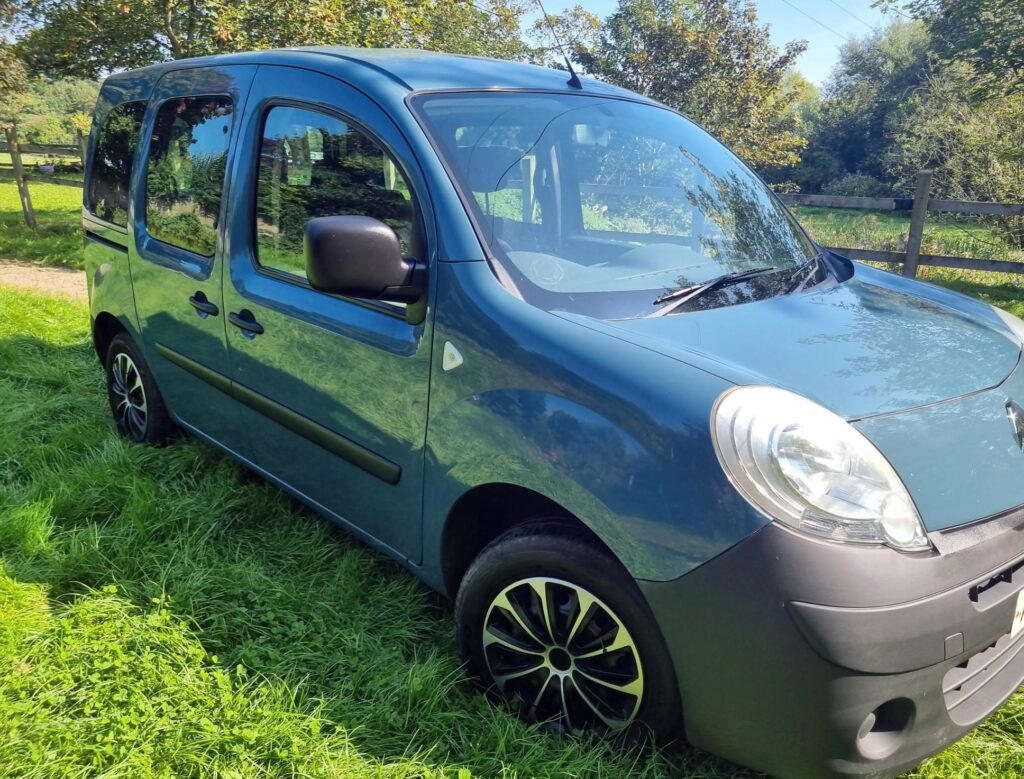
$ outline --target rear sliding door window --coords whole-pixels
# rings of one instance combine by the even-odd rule
[[[368,136],[339,119],[308,110],[282,106],[271,109],[266,118],[260,153],[256,207],[257,258],[261,266],[306,279],[303,246],[303,229],[309,220],[316,217],[340,215],[359,215],[373,217],[390,226],[398,235],[405,253],[409,253],[413,230],[413,206],[409,186],[396,166],[381,146]]]
[[[93,158],[91,175],[87,197],[87,209],[98,218],[126,228],[128,217],[129,189],[133,159],[139,138],[146,107],[145,100],[120,104],[108,113],[99,132]]]
[[[221,97],[189,97],[172,99],[161,106],[155,121],[147,168],[146,199],[146,219],[148,232],[155,239],[202,256],[214,255],[233,111],[231,100]]]

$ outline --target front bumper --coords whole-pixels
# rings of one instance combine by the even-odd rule
[[[937,552],[912,556],[881,547],[866,548],[815,540],[772,523],[723,554],[673,582],[639,582],[666,639],[679,682],[688,739],[692,744],[738,763],[782,777],[887,777],[906,770],[965,734],[1009,697],[1024,680],[1024,633],[1009,635],[1019,591],[1024,587],[1024,508],[960,529],[932,533]]]

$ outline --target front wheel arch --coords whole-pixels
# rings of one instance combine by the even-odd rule
[[[448,513],[441,536],[441,572],[446,594],[454,599],[463,578],[476,557],[493,541],[511,529],[542,517],[565,533],[579,535],[614,559],[618,559],[609,546],[583,521],[556,502],[536,491],[512,483],[487,483],[469,489],[457,500]]]

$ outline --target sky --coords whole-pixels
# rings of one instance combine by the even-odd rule
[[[792,40],[805,40],[809,46],[797,61],[797,67],[803,75],[815,84],[823,85],[837,59],[840,47],[847,39],[869,34],[873,28],[887,25],[893,14],[884,14],[872,6],[872,0],[755,0],[761,24],[770,24],[773,42],[779,47]],[[582,0],[582,4],[591,12],[603,17],[613,12],[618,0]],[[580,0],[545,0],[544,5],[548,12],[555,15]]]

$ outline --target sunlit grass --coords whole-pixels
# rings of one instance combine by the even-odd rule
[[[101,370],[88,343],[86,309],[81,305],[0,287],[0,700],[0,777],[329,776],[733,776],[732,767],[692,752],[671,756],[562,739],[525,726],[475,693],[464,679],[453,647],[450,608],[408,573],[292,503],[280,492],[203,444],[183,439],[162,450],[130,445],[115,436],[105,405]]]
[[[296,505],[278,491],[203,444],[183,439],[162,450],[127,444],[115,435],[105,406],[100,368],[88,343],[86,308],[78,303],[0,288],[0,749],[0,776],[9,777],[422,777],[743,777],[750,773],[692,751],[664,754],[563,739],[524,725],[489,704],[463,679],[452,643],[450,608],[405,571]],[[915,777],[1007,776],[1024,774],[1024,696],[1018,695],[980,730],[924,765]]]
[[[29,189],[37,221],[37,228],[33,230],[26,226],[22,212],[16,184],[9,180],[0,180],[0,260],[15,260],[51,266],[75,268],[83,268],[81,220],[80,216],[83,192],[80,188],[30,182]]]

